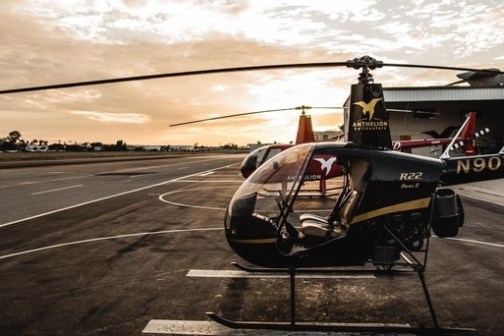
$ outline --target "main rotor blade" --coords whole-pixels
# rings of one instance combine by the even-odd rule
[[[443,66],[431,65],[406,64],[391,63],[383,63],[383,66],[393,67],[414,68],[428,69],[443,70],[460,71],[475,72],[479,72],[493,74],[504,74],[504,71],[493,69],[479,69],[460,67]]]
[[[204,119],[185,122],[168,125],[172,127],[191,124],[203,122],[208,121],[223,119],[242,116],[256,114],[264,113],[282,111],[293,110],[296,108],[288,108],[284,109],[279,109],[267,110],[250,112],[235,114],[223,116],[208,118]]]
[[[213,74],[222,73],[268,70],[303,68],[314,68],[333,67],[346,66],[349,62],[322,62],[320,63],[303,63],[287,64],[265,65],[241,67],[223,68],[200,70],[177,72],[147,75],[115,78],[97,80],[66,83],[38,86],[18,88],[14,89],[0,90],[0,94],[5,94],[38,91],[53,89],[59,89],[84,86],[99,85],[135,81],[139,81],[163,78],[178,77]]]
[[[203,122],[236,117],[257,114],[284,111],[297,110],[320,109],[331,109],[335,110],[339,109],[344,110],[349,109],[349,107],[336,107],[338,106],[331,107],[307,106],[303,105],[298,107],[279,109],[266,110],[250,112],[228,115],[209,118],[191,121],[172,124],[168,127],[173,127],[191,124]],[[441,113],[424,111],[415,110],[393,109],[386,109],[390,112],[413,113],[424,114],[437,115]]]
[[[454,67],[430,65],[404,64],[375,62],[377,61],[373,59],[365,56],[360,59],[349,60],[344,62],[325,62],[303,63],[266,65],[239,67],[223,68],[177,72],[136,76],[105,79],[55,84],[39,86],[25,87],[13,89],[0,90],[0,95],[14,93],[39,91],[53,89],[59,89],[84,86],[108,84],[124,82],[148,80],[162,78],[179,77],[211,74],[235,72],[256,71],[269,70],[303,68],[312,68],[335,67],[345,66],[357,69],[364,67],[368,67],[373,70],[376,67],[388,66],[393,67],[418,68],[445,70],[466,71],[483,72],[495,74],[504,74],[504,72],[500,71],[485,69],[478,69],[458,67]],[[366,58],[373,60],[368,64]]]
[[[398,109],[391,109],[387,108],[386,110],[390,112],[410,113],[424,114],[435,115],[441,115],[441,113],[436,112],[432,112],[416,110]]]
[[[171,127],[179,126],[197,123],[208,121],[223,119],[242,116],[249,115],[265,113],[273,112],[286,111],[294,110],[317,109],[343,109],[343,107],[317,107],[305,106],[303,105],[298,107],[279,109],[266,110],[250,112],[228,115],[215,117],[198,120],[191,121],[173,124],[169,125]]]
[[[447,86],[452,86],[466,82],[466,80],[460,80],[458,81],[453,82],[451,83],[445,85]]]

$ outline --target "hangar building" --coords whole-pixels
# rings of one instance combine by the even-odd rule
[[[476,125],[476,131],[488,128],[490,132],[478,138],[476,143],[481,153],[489,153],[499,151],[504,144],[504,87],[483,88],[473,87],[430,87],[384,88],[384,98],[388,109],[399,109],[425,111],[433,112],[433,114],[425,113],[390,113],[390,124],[393,140],[430,138],[431,136],[424,132],[434,131],[436,135],[440,135],[451,126],[460,126],[464,121],[468,112],[477,112]],[[412,152],[425,155],[436,155],[431,148],[419,148]],[[436,148],[438,155],[442,148]],[[455,131],[448,133],[453,136]]]

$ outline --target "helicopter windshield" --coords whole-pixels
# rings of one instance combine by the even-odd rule
[[[296,189],[302,181],[302,177],[314,149],[314,145],[299,145],[280,153],[269,160],[259,167],[241,186],[234,196],[230,204],[228,215],[241,217],[249,215],[253,213],[270,217],[276,217],[281,209],[278,204],[285,205],[292,201]]]
[[[325,218],[332,213],[337,200],[344,189],[344,183],[348,180],[345,176],[347,170],[343,170],[341,164],[346,164],[344,160],[337,161],[341,145],[330,147],[309,143],[295,146],[280,153],[264,163],[247,179],[237,191],[231,201],[225,217],[225,229],[226,236],[232,247],[240,251],[246,260],[249,244],[272,244],[271,254],[280,252],[285,255],[312,248],[343,236],[345,232],[325,229],[330,224]],[[320,235],[317,228],[306,228],[316,220],[325,221],[324,235]]]
[[[292,145],[266,145],[256,149],[246,156],[241,165],[242,175],[246,175],[245,178],[249,176],[253,171],[263,163],[275,156],[282,151],[290,147]]]
[[[257,149],[253,152],[252,151],[251,155],[256,155],[257,159],[258,164],[259,163],[263,161],[264,156],[266,153],[268,149],[268,146],[264,146]]]
[[[245,159],[242,164],[242,166],[246,166],[252,169],[255,169],[260,165],[268,148],[267,146],[263,146],[258,148],[249,154]]]

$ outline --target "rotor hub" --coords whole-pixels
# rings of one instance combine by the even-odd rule
[[[362,71],[359,75],[359,84],[369,84],[373,83],[373,77],[369,70],[374,70],[374,69],[383,67],[383,62],[379,61],[372,57],[368,56],[364,56],[359,58],[355,58],[347,61],[347,66],[356,69],[362,69]]]

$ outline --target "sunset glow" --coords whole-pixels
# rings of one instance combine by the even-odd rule
[[[0,89],[190,70],[285,63],[343,61],[366,55],[388,62],[504,69],[504,3],[500,1],[437,1],[417,0],[412,2],[367,0],[347,2],[309,1],[238,1],[228,0],[198,1],[127,0],[85,1],[4,0],[0,4],[1,47],[0,52]],[[300,111],[282,112],[175,127],[170,124],[222,115],[270,109],[284,109],[301,105],[318,106],[342,106],[349,93],[349,85],[355,82],[358,74],[354,69],[336,69],[266,71],[151,80],[139,82],[5,95],[0,96],[0,138],[14,130],[20,131],[24,139],[44,139],[51,142],[66,138],[77,142],[96,141],[115,143],[119,138],[130,144],[185,144],[216,145],[228,143],[287,142],[294,140]],[[375,70],[375,78],[385,86],[444,85],[457,80],[455,72],[394,69]],[[312,110],[314,130],[334,130],[342,119],[342,111]]]

